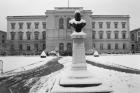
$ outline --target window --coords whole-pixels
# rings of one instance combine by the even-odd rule
[[[122,39],[126,39],[126,31],[123,31],[122,34]]]
[[[19,23],[19,29],[23,29],[23,23]]]
[[[27,44],[27,49],[28,51],[31,50],[30,44]]]
[[[43,44],[43,47],[42,47],[44,51],[46,48],[46,44]]]
[[[5,43],[5,40],[2,40],[2,43]]]
[[[35,29],[38,29],[39,27],[39,22],[35,22],[34,25],[35,23]]]
[[[126,49],[126,45],[127,44],[123,43],[123,49]]]
[[[138,32],[138,36],[140,36],[140,32]]]
[[[46,29],[46,22],[42,22],[43,29]]]
[[[14,40],[15,38],[15,32],[11,32],[11,40]]]
[[[107,27],[109,30],[111,22],[106,22]]]
[[[31,23],[30,22],[25,25],[27,25],[27,29],[30,29],[31,27]]]
[[[39,48],[38,44],[34,44],[34,49],[38,51],[39,49]]]
[[[15,50],[14,47],[14,45],[12,43],[10,47],[11,50]]]
[[[126,22],[122,22],[122,28],[126,28]]]
[[[103,28],[103,22],[99,22],[99,28]]]
[[[11,23],[11,29],[15,29],[15,23]]]
[[[19,44],[19,50],[23,50],[23,48],[22,44]]]
[[[108,50],[112,49],[111,48],[111,44],[108,44]]]
[[[110,39],[111,37],[111,31],[107,31],[107,39]]]
[[[19,31],[21,32],[18,32],[19,38],[19,40],[22,40],[23,38],[23,32]]]
[[[100,46],[100,50],[103,50],[103,44],[101,42]]]
[[[134,41],[135,39],[134,33],[132,33],[131,36],[131,40]]]
[[[39,38],[39,33],[40,32],[36,31],[35,30],[34,35],[35,40],[38,40]]]
[[[72,52],[72,44],[71,43],[67,43],[67,50],[68,52]]]
[[[5,37],[5,35],[2,35],[2,39],[6,38]]]
[[[46,31],[43,31],[42,34],[42,39],[45,40],[46,38]]]
[[[93,39],[97,38],[95,36],[96,32],[94,31],[92,31],[92,39]]]
[[[114,22],[114,28],[118,28],[118,22]]]
[[[59,29],[63,29],[64,28],[63,23],[64,25],[64,21],[63,18],[60,18],[59,21]]]
[[[92,22],[92,28],[95,28],[95,22]]]
[[[64,44],[62,43],[59,44],[59,49],[60,51],[64,51]]]
[[[99,31],[99,39],[103,39],[103,31]]]
[[[116,42],[115,46],[115,49],[118,49],[118,44]]]
[[[70,23],[68,22],[72,19],[71,18],[67,18],[67,29],[71,29]]]
[[[140,41],[140,37],[138,37],[138,41]]]
[[[29,32],[26,32],[27,40],[30,40],[31,39],[30,35],[31,37],[31,32],[27,31]]]
[[[115,37],[115,39],[119,39],[118,38],[119,31],[115,31],[114,33]]]

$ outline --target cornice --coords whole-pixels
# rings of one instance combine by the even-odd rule
[[[130,16],[128,15],[91,15],[92,18],[130,18]]]

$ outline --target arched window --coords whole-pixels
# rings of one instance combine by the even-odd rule
[[[27,31],[29,32],[26,32],[27,40],[30,40],[31,38],[31,32]]]
[[[99,31],[99,39],[103,39],[103,31]]]
[[[67,18],[67,29],[71,29],[70,23],[68,22],[72,19],[71,18]]]
[[[15,32],[11,32],[11,40],[14,40],[15,38]]]
[[[64,51],[64,45],[65,44],[61,43],[59,45],[59,51]]]
[[[38,40],[39,38],[39,33],[40,32],[36,31],[35,30],[34,35],[35,40]]]
[[[43,31],[42,34],[42,39],[45,40],[46,38],[46,31]]]
[[[63,18],[60,18],[59,21],[59,29],[63,29],[64,27],[64,22]]]
[[[19,40],[23,40],[23,32],[19,31],[21,32],[18,32]]]

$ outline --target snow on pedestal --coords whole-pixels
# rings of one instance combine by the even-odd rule
[[[46,53],[43,51],[40,56],[42,57],[40,58],[46,58]]]

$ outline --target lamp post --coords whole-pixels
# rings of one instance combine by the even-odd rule
[[[0,71],[2,75],[3,73],[3,62],[4,61],[0,60]]]

